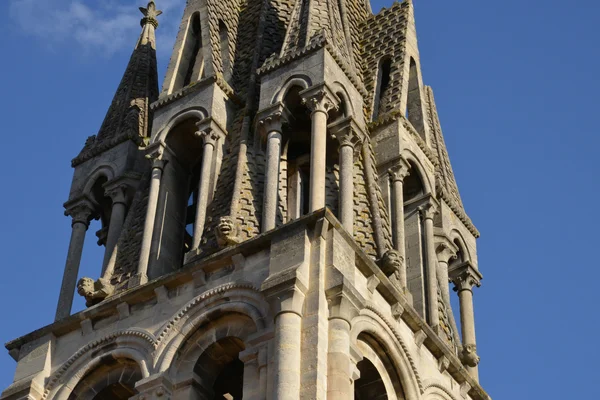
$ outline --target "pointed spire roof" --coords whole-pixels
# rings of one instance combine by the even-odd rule
[[[340,54],[350,60],[353,60],[352,44],[349,27],[345,25],[341,13],[342,6],[341,2],[345,0],[296,0],[280,56],[284,56],[292,52],[300,50],[307,46],[314,40],[324,39],[338,50]]]
[[[432,147],[438,159],[439,163],[436,173],[436,179],[437,183],[446,193],[459,209],[464,209],[452,168],[449,158],[448,152],[445,144],[438,115],[432,88],[425,85],[425,94],[428,111],[428,118],[432,135]]]
[[[88,138],[84,147],[78,157],[71,162],[75,166],[99,154],[128,139],[132,140],[137,143],[142,143],[149,134],[151,118],[149,118],[150,104],[158,99],[158,83],[155,30],[158,26],[157,17],[163,12],[156,9],[155,1],[150,1],[146,7],[140,7],[143,17],[141,21],[142,31],[130,59],[124,74],[103,122],[97,136]]]

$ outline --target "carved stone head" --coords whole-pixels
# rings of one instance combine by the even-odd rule
[[[397,274],[404,265],[404,259],[397,250],[393,249],[389,249],[383,256],[380,260],[379,263],[381,269],[388,277],[392,275]]]
[[[95,283],[93,279],[86,277],[82,277],[79,281],[77,285],[77,290],[78,294],[86,298],[93,294],[95,290]]]
[[[217,238],[218,244],[222,247],[233,245],[239,243],[240,241],[237,237],[237,231],[235,223],[232,217],[228,216],[223,216],[219,218],[219,222],[215,230],[215,233]]]

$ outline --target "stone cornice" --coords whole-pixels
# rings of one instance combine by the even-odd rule
[[[280,56],[275,53],[266,59],[262,66],[257,70],[257,74],[261,76],[273,71],[281,67],[291,63],[304,56],[322,49],[326,49],[340,68],[348,78],[353,85],[365,99],[368,97],[368,93],[360,77],[348,63],[344,59],[334,47],[332,46],[324,35],[320,34],[312,38],[308,45],[301,49],[294,50],[282,56]]]
[[[99,145],[95,145],[96,139],[96,135],[88,137],[84,146],[80,153],[71,162],[71,166],[74,168],[81,164],[110,149],[126,141],[131,140],[136,146],[140,144],[140,136],[128,132],[119,134],[109,140],[102,141]]]
[[[218,74],[216,74],[205,78],[199,81],[194,82],[187,86],[175,92],[168,95],[159,97],[159,99],[150,105],[150,109],[153,111],[157,110],[182,98],[188,95],[211,85],[215,84],[236,104],[240,106],[245,104],[244,100],[238,96],[227,82]]]

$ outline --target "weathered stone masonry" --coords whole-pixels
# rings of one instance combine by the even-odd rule
[[[71,217],[72,231],[55,322],[6,345],[17,366],[13,383],[1,393],[0,399],[242,399],[249,400],[350,399],[490,399],[479,383],[473,288],[481,285],[475,242],[479,234],[464,209],[444,142],[432,89],[423,84],[412,0],[398,2],[374,15],[367,0],[188,0],[161,91],[158,87],[155,32],[161,12],[152,0],[142,10],[142,31],[99,133],[87,139],[82,152],[71,162],[75,170],[65,214]],[[105,251],[95,278],[77,278],[86,231],[96,224],[102,225],[97,235]],[[74,293],[84,296],[88,308],[71,316]],[[457,295],[461,308],[454,313],[450,304],[452,295]]]

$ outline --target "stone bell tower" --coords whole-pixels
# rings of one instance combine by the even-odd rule
[[[432,90],[423,84],[412,1],[398,2],[374,15],[367,0],[188,0],[160,95],[157,82],[154,32],[161,12],[152,1],[143,9],[142,32],[99,134],[88,139],[80,155],[73,160],[75,175],[66,208],[73,227],[55,323],[6,344],[17,365],[13,384],[2,393],[0,399],[242,399],[246,400],[353,399],[490,399],[479,383],[472,288],[481,285],[475,242],[479,234],[464,210],[443,138]],[[107,248],[96,277],[77,279],[85,234],[92,219],[100,219],[99,244]],[[71,306],[75,292],[86,298],[87,308],[71,316]],[[460,310],[451,309],[451,286],[458,294]]]

